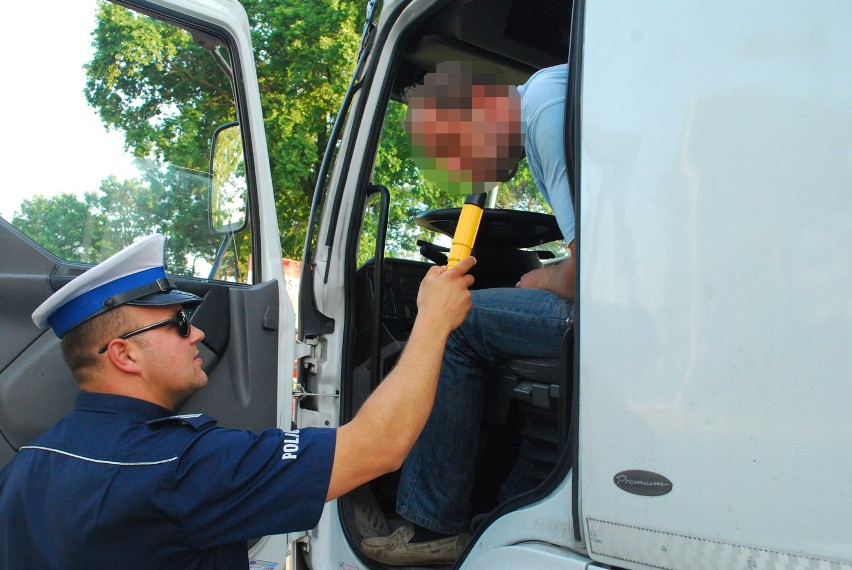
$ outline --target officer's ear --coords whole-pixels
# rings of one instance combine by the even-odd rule
[[[107,358],[109,363],[114,367],[122,372],[135,375],[142,372],[141,360],[140,357],[141,347],[128,339],[114,338],[107,345],[107,349],[103,355]]]

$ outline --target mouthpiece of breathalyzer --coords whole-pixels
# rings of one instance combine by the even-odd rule
[[[451,249],[448,258],[448,267],[452,267],[462,259],[470,255],[478,230],[486,201],[486,193],[470,194],[465,200],[454,235]]]

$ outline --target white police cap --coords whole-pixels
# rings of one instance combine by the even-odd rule
[[[176,289],[172,280],[166,276],[164,262],[166,237],[159,234],[152,234],[137,241],[74,279],[51,296],[33,312],[32,321],[40,328],[52,327],[56,335],[61,338],[72,328],[106,311],[124,304],[143,306],[165,306],[169,305],[196,306],[203,300],[195,295]]]

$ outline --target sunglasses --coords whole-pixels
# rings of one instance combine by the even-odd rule
[[[174,317],[145,326],[122,335],[116,338],[125,340],[133,336],[158,328],[175,325],[180,335],[185,338],[189,336],[190,328],[190,312],[186,309],[181,309]],[[107,350],[109,343],[106,343],[97,353],[102,354]]]

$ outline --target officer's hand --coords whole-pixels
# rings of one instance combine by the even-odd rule
[[[418,311],[418,320],[424,321],[437,332],[443,332],[447,334],[461,324],[470,308],[471,298],[468,288],[475,282],[473,276],[466,274],[476,262],[475,258],[469,256],[459,261],[453,268],[449,269],[445,266],[432,266],[421,283],[417,299]]]

